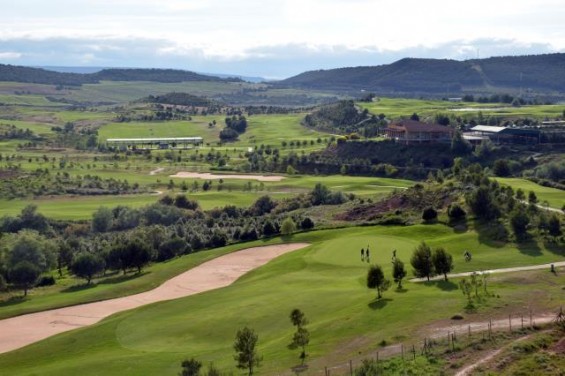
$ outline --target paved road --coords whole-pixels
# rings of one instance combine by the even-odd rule
[[[565,266],[565,261],[561,261],[548,264],[536,265],[517,267],[496,269],[476,271],[478,273],[486,273],[491,274],[500,273],[504,273],[520,271],[536,270],[543,269],[550,270],[552,264],[557,268],[560,267]],[[469,276],[475,272],[462,272],[464,273],[459,273],[447,274],[448,278],[463,277]],[[414,278],[409,280],[411,282],[423,282],[427,281],[427,278]],[[431,281],[436,280],[440,280],[444,278],[443,274],[430,278]]]

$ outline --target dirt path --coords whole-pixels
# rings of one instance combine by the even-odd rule
[[[154,170],[150,171],[149,175],[156,175],[156,174],[161,172],[164,171],[164,168],[160,167]]]
[[[519,338],[504,346],[496,350],[492,350],[488,352],[481,358],[475,361],[474,363],[467,366],[456,373],[455,376],[467,376],[471,374],[473,370],[474,370],[481,365],[488,362],[497,356],[503,351],[518,342],[523,341],[531,337],[532,333]]]
[[[202,264],[179,275],[165,282],[160,286],[152,290],[134,295],[97,302],[46,311],[0,320],[0,353],[11,351],[63,332],[97,323],[104,318],[116,313],[156,302],[175,299],[227,286],[249,271],[265,264],[274,258],[289,252],[306,247],[308,243],[294,243],[250,248],[222,256]]]
[[[269,175],[256,175],[234,174],[215,174],[209,173],[187,172],[179,172],[174,175],[170,175],[171,178],[194,178],[214,180],[223,179],[235,179],[254,180],[268,182],[278,182],[283,180],[285,178],[283,176]]]
[[[555,268],[561,267],[565,267],[565,261],[564,261],[547,264],[517,267],[496,269],[489,270],[475,271],[480,274],[483,273],[491,274],[500,273],[506,273],[510,272],[523,271],[545,269],[549,271],[553,263]],[[463,277],[470,276],[475,272],[466,272],[462,273],[447,274],[448,278]],[[409,280],[411,282],[424,282],[428,280],[425,278],[414,278]],[[434,277],[430,278],[431,281],[436,280],[440,280],[444,278],[442,274]]]

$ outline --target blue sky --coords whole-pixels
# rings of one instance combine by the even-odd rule
[[[176,68],[205,72],[284,78],[307,70],[390,63],[404,57],[423,57],[461,59],[480,57],[565,52],[565,7],[562,0],[478,0],[467,2],[440,0],[419,1],[413,0],[246,0],[233,1],[209,0],[50,0],[0,0],[3,6],[0,16],[0,63],[22,65],[92,66]]]

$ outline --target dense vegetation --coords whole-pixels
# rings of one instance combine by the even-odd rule
[[[565,53],[544,55],[509,57],[497,57],[464,61],[405,58],[389,65],[369,67],[344,68],[306,72],[279,82],[280,86],[333,90],[367,90],[378,94],[393,93],[423,93],[445,95],[466,92],[486,92],[494,90],[503,91],[510,89],[520,90],[520,88],[547,91],[560,91],[564,84],[562,73],[565,65]]]
[[[210,101],[205,98],[189,94],[190,93],[178,93],[174,92],[155,96],[151,95],[145,98],[140,99],[140,102],[144,102],[153,103],[174,105],[185,106],[193,106],[206,107],[210,105]]]
[[[56,72],[43,69],[0,64],[0,81],[13,82],[20,82],[44,84],[77,86],[77,85],[98,83],[101,81],[144,81],[168,83],[192,81],[241,81],[238,79],[223,79],[216,77],[203,75],[188,71],[168,69],[104,69],[98,72],[86,74]]]

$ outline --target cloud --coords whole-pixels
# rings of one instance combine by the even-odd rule
[[[389,49],[368,44],[356,46],[339,44],[292,43],[260,46],[224,51],[213,46],[161,38],[106,38],[56,37],[39,40],[32,38],[20,38],[0,40],[0,55],[0,62],[9,61],[24,65],[85,66],[134,67],[174,68],[203,72],[235,74],[273,78],[285,78],[308,70],[327,69],[352,66],[366,66],[388,64],[405,57],[434,58],[442,58],[462,60],[480,57],[535,54],[557,52],[549,43],[528,43],[510,39],[483,38],[470,40],[460,39],[429,46],[425,45],[416,45],[401,49]]]
[[[9,60],[18,59],[22,57],[22,54],[18,52],[0,52],[0,61],[3,60]]]

